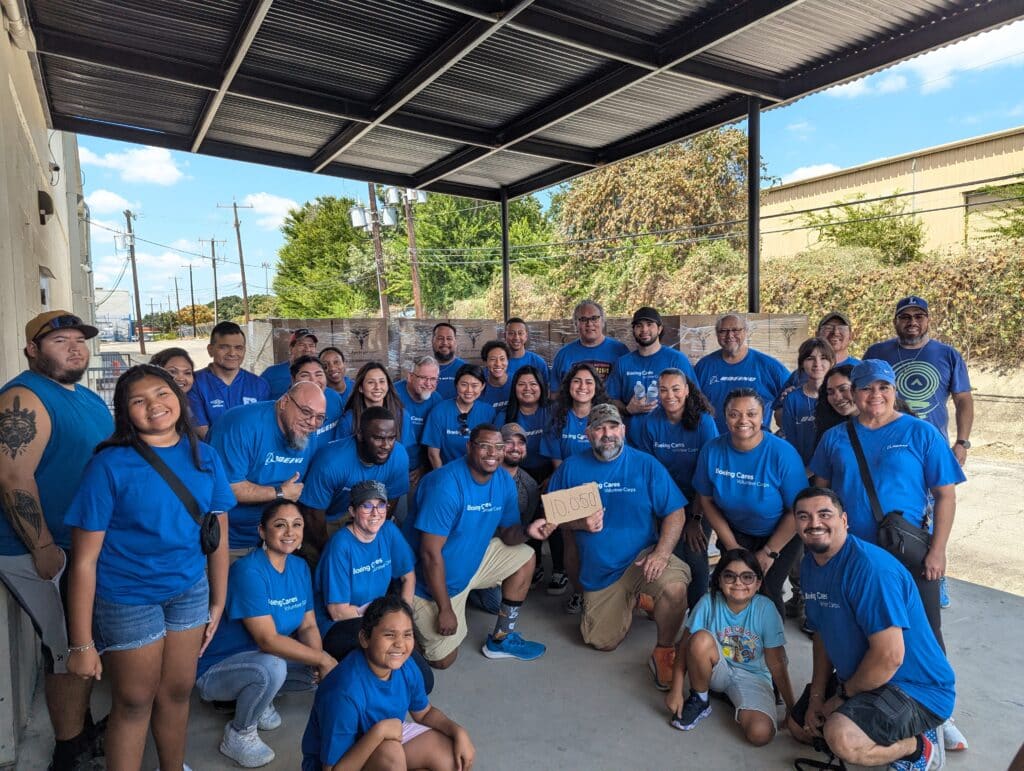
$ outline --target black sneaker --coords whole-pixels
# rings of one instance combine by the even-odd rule
[[[547,594],[556,596],[564,594],[569,589],[569,581],[564,573],[555,571],[552,575],[546,589]]]
[[[692,730],[698,722],[709,715],[711,711],[711,707],[709,701],[701,698],[695,691],[691,690],[690,695],[684,704],[680,715],[672,719],[671,724],[674,728],[685,731]]]
[[[784,603],[785,614],[787,618],[800,618],[804,613],[804,604],[802,596],[795,594]]]
[[[531,588],[534,589],[538,587],[543,583],[544,577],[544,571],[543,566],[537,565],[533,573],[531,581]]]

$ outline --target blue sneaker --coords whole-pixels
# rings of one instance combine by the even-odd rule
[[[482,646],[482,651],[485,656],[492,659],[514,658],[523,661],[531,661],[541,657],[546,651],[546,646],[540,643],[525,640],[516,632],[512,632],[500,641],[495,641],[492,635],[488,635],[487,642]]]
[[[922,734],[923,745],[921,757],[916,761],[899,760],[890,764],[889,768],[895,771],[938,771],[945,767],[945,756],[944,741],[942,725],[935,729],[929,729]]]
[[[942,576],[939,581],[939,603],[941,609],[946,609],[950,607],[951,601],[947,589],[946,577]]]

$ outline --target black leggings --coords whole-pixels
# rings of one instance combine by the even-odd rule
[[[358,636],[362,623],[362,617],[357,617],[338,621],[332,625],[323,639],[323,650],[340,662],[346,656],[353,651],[361,647]],[[430,694],[434,685],[434,676],[432,670],[418,650],[414,650],[411,657],[422,673],[426,693]]]
[[[779,558],[775,560],[764,577],[760,592],[772,600],[781,617],[785,619],[782,596],[783,586],[791,568],[801,549],[802,541],[795,535],[781,550]],[[733,534],[739,546],[755,552],[762,548],[771,536],[754,536],[733,529]]]

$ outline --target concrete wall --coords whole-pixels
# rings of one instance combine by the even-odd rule
[[[971,203],[986,200],[975,191],[985,186],[972,182],[1024,171],[1024,127],[930,148],[766,190],[762,209],[762,257],[767,258],[792,255],[817,243],[816,230],[804,229],[783,233],[770,232],[803,225],[800,215],[763,218],[768,215],[782,214],[828,205],[861,193],[867,198],[903,192],[907,193],[952,185],[951,189],[908,196],[897,200],[905,203],[908,211],[915,210],[926,228],[926,250],[938,250],[959,245],[984,235],[983,231],[992,224],[981,213],[982,207],[972,208],[970,218],[962,208],[930,212],[926,210],[963,206],[969,199]]]
[[[65,308],[91,320],[91,274],[81,268],[82,261],[88,261],[88,234],[79,219],[83,204],[76,137],[47,130],[46,118],[37,92],[29,54],[13,46],[0,26],[0,383],[5,382],[23,369],[24,323],[42,310],[40,272],[47,274],[51,308]],[[14,763],[18,737],[25,724],[39,670],[38,645],[32,628],[4,589],[0,593],[0,765]],[[38,198],[41,190],[51,198],[55,214],[41,225]],[[61,168],[59,172],[51,170],[51,162]]]

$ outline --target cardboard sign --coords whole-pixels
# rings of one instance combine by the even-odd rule
[[[541,495],[547,522],[554,524],[560,524],[588,517],[601,511],[602,507],[598,485],[594,481],[586,484]]]

